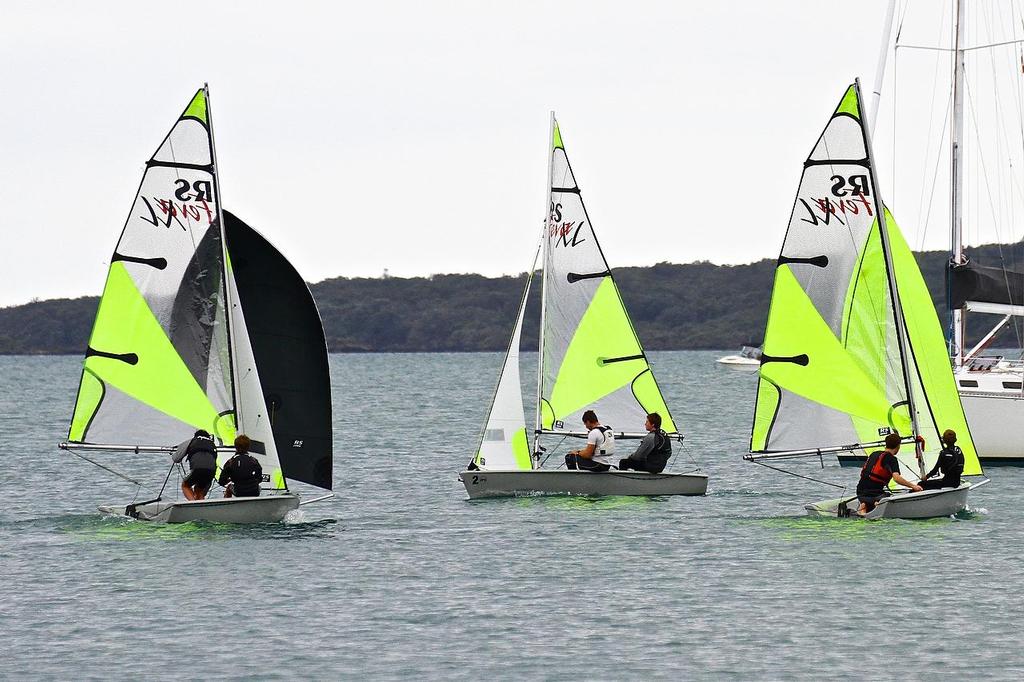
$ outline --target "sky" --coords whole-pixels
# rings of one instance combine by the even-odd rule
[[[569,157],[596,232],[612,267],[671,262],[743,263],[777,255],[805,158],[847,85],[858,75],[871,90],[887,1],[851,3],[786,0],[767,2],[230,2],[65,2],[6,0],[0,8],[0,79],[5,104],[0,109],[0,272],[0,307],[45,298],[97,295],[147,160],[198,87],[209,83],[224,206],[265,234],[311,283],[332,277],[416,276],[443,273],[516,274],[529,268],[545,213],[549,110],[556,111]],[[921,245],[944,249],[949,239],[935,228]]]

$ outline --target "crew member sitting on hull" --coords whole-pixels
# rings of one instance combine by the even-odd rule
[[[594,411],[589,409],[582,414],[582,421],[588,431],[587,444],[585,448],[567,453],[565,457],[566,467],[571,470],[577,469],[595,472],[604,472],[610,470],[614,448],[614,439],[611,427],[601,425]]]
[[[225,487],[225,497],[257,497],[260,493],[260,484],[263,479],[262,468],[258,461],[248,453],[251,445],[250,439],[244,435],[239,435],[234,442],[236,454],[223,465],[218,482]]]
[[[618,466],[619,470],[631,470],[642,471],[654,474],[661,473],[665,468],[672,453],[671,440],[661,427],[662,419],[658,413],[649,413],[645,423],[647,433],[636,450],[627,458],[620,460]]]
[[[179,463],[187,459],[189,464],[189,473],[181,484],[181,490],[186,499],[192,501],[205,499],[215,477],[216,463],[216,454],[215,445],[211,435],[206,430],[197,430],[192,438],[179,444],[172,455],[172,459],[175,463]]]
[[[898,460],[896,456],[900,448],[901,442],[900,436],[896,433],[891,433],[885,437],[885,449],[870,454],[861,471],[861,475],[856,490],[857,496],[860,501],[859,514],[865,515],[874,509],[879,500],[889,495],[888,486],[890,479],[916,492],[922,490],[921,486],[911,483],[901,475]]]
[[[963,453],[959,447],[955,445],[957,437],[953,430],[948,429],[942,433],[943,447],[939,454],[935,466],[919,483],[923,489],[955,488],[960,486],[965,461]],[[943,475],[941,479],[929,480],[932,476],[941,471]]]

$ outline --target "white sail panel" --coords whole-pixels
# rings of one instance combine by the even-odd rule
[[[541,427],[547,430],[579,433],[585,431],[580,420],[584,410],[593,409],[603,423],[621,432],[642,433],[647,412],[657,412],[663,417],[663,426],[669,433],[677,431],[624,305],[618,288],[595,235],[567,157],[557,123],[553,123],[549,220],[543,246],[544,290],[544,311],[541,395]]]
[[[222,239],[218,216],[215,168],[210,164],[212,145],[206,115],[206,92],[199,90],[149,163],[121,236],[114,251],[86,355],[80,387],[68,440],[96,444],[171,445],[187,438],[197,429],[204,428],[226,443],[234,438],[233,400],[227,363]]]

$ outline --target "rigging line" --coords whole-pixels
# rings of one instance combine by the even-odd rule
[[[550,450],[538,468],[542,468],[546,463],[550,457],[562,444],[569,435],[566,435],[553,446],[550,449]]]
[[[932,189],[928,198],[928,209],[920,239],[921,250],[924,244],[930,222],[930,216],[938,174],[938,169],[942,155],[942,149],[949,123],[950,103],[952,99],[952,85],[950,81],[947,92],[946,107],[942,117],[943,125],[940,137],[935,148],[936,158],[935,170],[932,176]],[[931,100],[929,106],[929,124],[925,142],[932,139],[934,129],[937,92],[938,94],[939,71],[942,61],[938,55],[934,59],[933,84],[931,91]],[[918,213],[919,217],[924,210],[925,200],[924,183],[926,179],[922,173]],[[927,152],[924,160],[927,161]]]
[[[66,448],[66,451],[73,455],[93,464],[98,467],[107,471],[119,477],[140,487],[140,488],[144,485],[140,482],[135,480],[130,477],[115,470],[105,466],[81,454],[76,452],[70,448]]]
[[[837,488],[845,491],[848,487],[845,486],[822,480],[803,475],[776,467],[767,464],[758,460],[750,460],[754,463],[776,471],[803,479]]]

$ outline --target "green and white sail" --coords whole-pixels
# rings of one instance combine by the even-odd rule
[[[201,428],[211,432],[222,445],[232,443],[237,431],[246,431],[257,445],[253,449],[274,481],[280,479],[277,455],[240,307],[229,305],[234,284],[226,264],[224,231],[207,90],[203,87],[194,96],[146,165],[143,179],[113,254],[88,346],[68,438],[69,443],[99,446],[170,446],[184,440]]]
[[[643,434],[646,413],[657,412],[663,417],[663,428],[670,433],[678,432],[626,309],[611,270],[598,243],[570,165],[557,122],[552,115],[549,210],[546,234],[542,240],[543,298],[541,361],[539,388],[539,428],[547,432],[583,434],[582,412],[593,408],[602,423],[621,433]]]
[[[478,450],[472,462],[480,469],[515,470],[530,470],[533,464],[525,421],[520,379],[520,356],[519,351],[527,301],[536,264],[536,257],[528,275],[526,285],[519,308],[514,329],[507,349]]]
[[[919,435],[926,437],[926,466],[930,466],[940,446],[937,434],[950,427],[956,431],[966,458],[965,474],[981,473],[952,374],[935,310],[914,257],[887,209],[879,221],[881,206],[868,137],[862,120],[859,90],[855,83],[848,88],[807,160],[778,263],[765,336],[750,449],[756,455],[876,448],[891,429],[904,436]],[[904,447],[899,455],[913,471],[919,468],[912,447]]]

